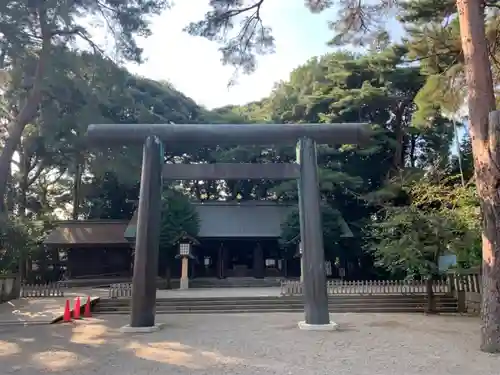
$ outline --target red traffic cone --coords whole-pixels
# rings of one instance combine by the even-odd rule
[[[63,317],[63,321],[66,322],[71,322],[71,318],[70,303],[68,299],[67,298],[65,305],[65,307]]]
[[[84,313],[84,317],[86,317],[87,318],[92,316],[91,311],[91,300],[89,295],[88,297],[85,306]]]
[[[74,309],[73,314],[74,319],[80,319],[80,312],[81,308],[80,297],[77,297]]]

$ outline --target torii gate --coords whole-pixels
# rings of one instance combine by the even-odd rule
[[[300,329],[317,330],[334,329],[336,325],[329,318],[322,230],[316,144],[355,144],[369,139],[367,124],[355,123],[339,124],[94,124],[88,126],[87,137],[93,143],[100,143],[105,145],[143,143],[143,154],[133,279],[130,324],[123,330],[148,332],[155,330],[156,283],[160,229],[162,176],[171,179],[277,179],[298,178],[301,241],[303,246],[303,274],[305,306],[305,321],[299,323]],[[267,164],[192,164],[172,165],[163,163],[163,145],[184,145],[188,148],[218,145],[250,145],[293,144],[298,142],[297,163]]]

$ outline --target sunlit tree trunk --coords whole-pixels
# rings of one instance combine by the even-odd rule
[[[17,116],[6,125],[8,135],[3,148],[0,154],[0,213],[6,213],[6,208],[5,201],[10,174],[10,166],[14,154],[21,140],[22,135],[26,125],[36,117],[42,96],[42,83],[46,70],[47,62],[50,53],[52,36],[49,25],[46,18],[46,9],[41,2],[41,6],[37,8],[37,12],[41,33],[41,46],[35,72],[34,77],[27,77],[28,81],[25,84],[28,91],[27,96]]]
[[[82,176],[82,167],[80,158],[77,156],[75,159],[75,168],[73,188],[72,197],[73,202],[72,217],[73,220],[78,220],[80,212],[80,192]]]
[[[18,215],[24,225],[26,219],[27,197],[28,184],[29,162],[27,155],[24,149],[20,146],[20,161],[19,165],[20,169],[19,172],[19,185],[18,208]],[[21,249],[19,255],[19,276],[21,280],[25,280],[27,276],[28,267],[27,262],[29,258],[28,254],[26,254],[26,249]]]
[[[479,0],[456,0],[459,16],[462,45],[468,89],[469,122],[469,128],[473,151],[476,185],[481,204],[483,219],[482,247],[483,261],[482,281],[483,281],[481,313],[482,317],[481,342],[481,350],[488,352],[500,352],[500,196],[500,146],[499,141],[500,129],[489,125],[489,112],[495,109],[495,102],[492,76],[485,33],[484,2]]]

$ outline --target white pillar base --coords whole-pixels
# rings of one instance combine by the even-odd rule
[[[187,278],[181,278],[180,281],[180,288],[181,290],[188,289],[189,289],[189,279]]]
[[[155,324],[154,326],[146,327],[132,327],[128,324],[120,328],[120,332],[125,333],[150,333],[159,331],[162,327],[162,324]]]
[[[331,322],[327,324],[309,324],[304,321],[301,321],[297,323],[300,330],[311,331],[333,331],[338,329],[338,324],[334,323],[336,322]]]

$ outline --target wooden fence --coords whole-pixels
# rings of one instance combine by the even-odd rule
[[[112,299],[123,297],[127,297],[128,298],[132,296],[132,283],[114,283],[116,284],[111,284],[108,291],[108,297]]]
[[[64,297],[64,293],[63,289],[64,285],[60,283],[49,283],[47,284],[22,284],[20,290],[20,298],[27,298],[56,297]]]
[[[481,284],[481,277],[479,273],[471,273],[469,274],[451,274],[447,277],[449,281],[452,286],[453,290],[460,291],[475,293],[480,293],[482,285]]]
[[[481,289],[482,291],[481,277],[480,273],[476,271],[477,272],[471,272],[460,274],[449,274],[449,281],[453,289],[452,293],[457,299],[460,312],[471,314],[479,314],[481,307]]]
[[[353,281],[329,280],[327,283],[327,291],[328,295],[399,295],[426,294],[426,286],[425,281],[404,280],[386,281]],[[298,295],[303,295],[303,282],[286,280],[281,282],[281,295],[285,296]],[[452,288],[449,282],[442,280],[433,281],[433,292],[437,294],[443,294],[450,293]]]

